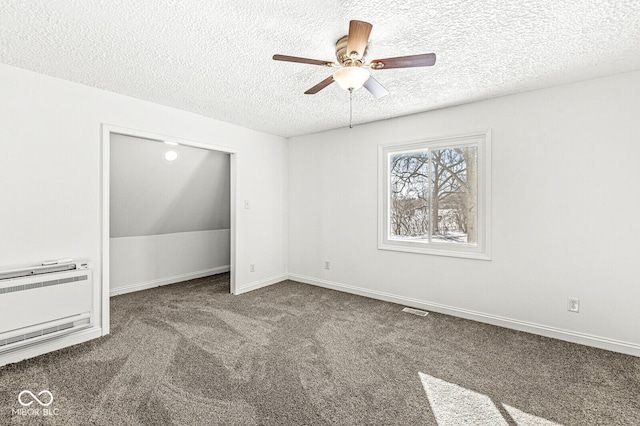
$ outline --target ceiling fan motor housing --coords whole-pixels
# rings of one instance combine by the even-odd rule
[[[339,63],[343,66],[363,66],[363,59],[366,52],[366,48],[362,58],[358,58],[357,52],[347,52],[348,34],[339,39],[336,43],[336,57]],[[355,55],[350,54],[354,53]]]

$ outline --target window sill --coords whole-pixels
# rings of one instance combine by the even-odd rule
[[[446,247],[441,248],[433,245],[439,243],[423,243],[424,246],[419,246],[420,243],[405,244],[401,243],[383,242],[379,242],[378,247],[379,250],[383,250],[405,252],[420,254],[473,259],[478,260],[485,260],[490,261],[491,257],[489,253],[480,252],[477,247],[470,248],[470,250],[460,250],[459,246],[455,251]]]

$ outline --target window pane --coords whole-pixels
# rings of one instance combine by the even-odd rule
[[[428,162],[428,151],[394,154],[389,157],[390,183],[390,209],[389,233],[392,238],[413,239],[424,239],[428,240],[429,230],[428,187],[429,183]]]
[[[432,232],[432,242],[462,243],[477,244],[477,146],[465,146],[444,149],[431,150],[432,173],[431,178],[431,199],[432,203],[431,218],[433,223]]]

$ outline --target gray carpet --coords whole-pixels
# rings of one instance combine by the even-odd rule
[[[401,306],[288,281],[239,296],[228,295],[228,273],[112,298],[112,334],[106,337],[0,368],[0,424],[195,425],[449,425],[454,424],[503,425],[640,425],[640,358],[595,349],[434,313],[421,317],[401,312]],[[48,415],[16,415],[18,394],[27,388],[35,393],[47,389],[55,396]]]

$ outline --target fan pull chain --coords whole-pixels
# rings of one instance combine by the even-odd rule
[[[349,128],[352,128],[352,102],[353,88],[349,88],[350,98],[350,117]]]

